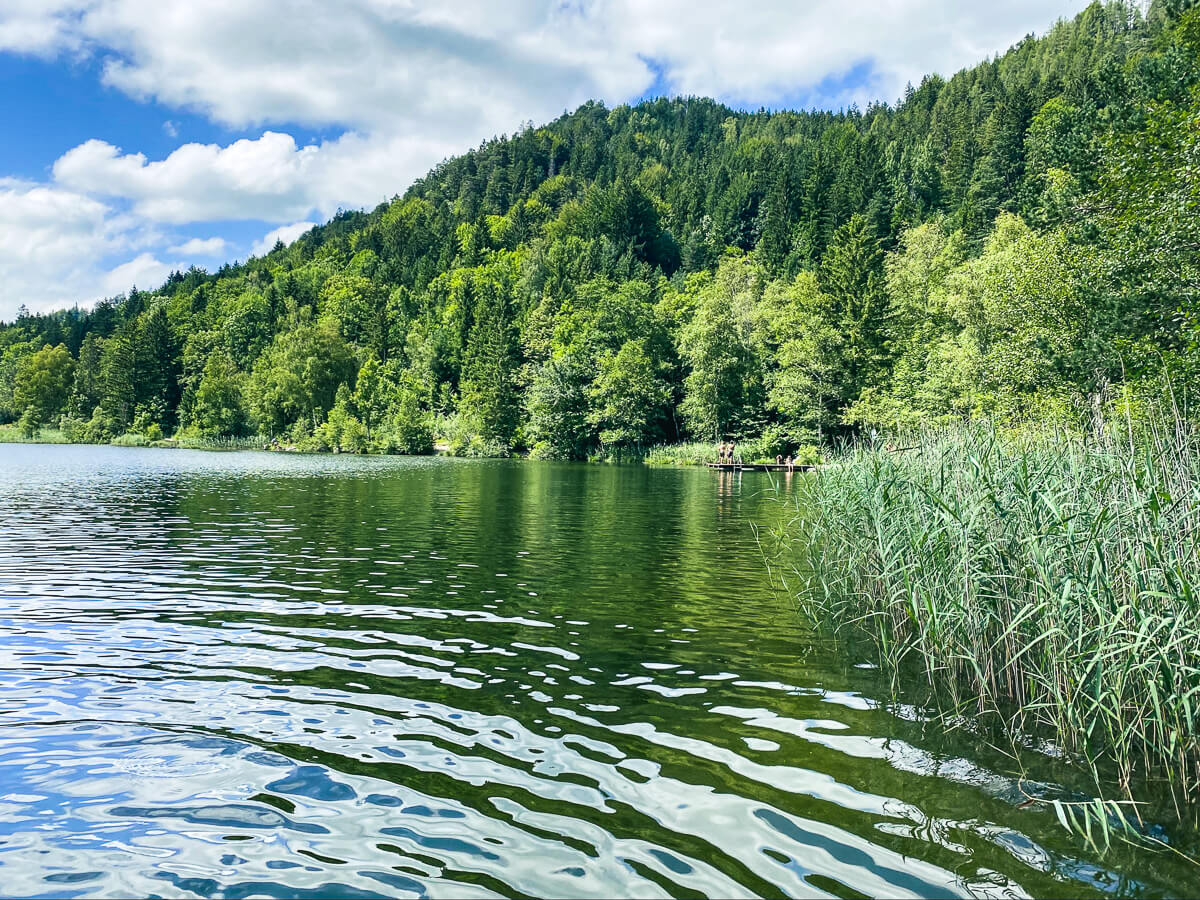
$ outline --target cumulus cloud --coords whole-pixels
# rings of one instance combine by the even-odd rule
[[[169,248],[169,252],[189,257],[217,257],[225,253],[229,246],[229,242],[223,238],[217,237],[203,239],[199,238],[193,238]]]
[[[80,37],[78,30],[71,25],[81,9],[81,4],[73,0],[0,0],[0,49],[35,55],[45,56],[61,51],[78,49]]]
[[[182,262],[166,263],[159,260],[152,253],[144,252],[132,259],[116,266],[104,274],[102,281],[104,296],[111,296],[127,291],[132,287],[140,285],[143,289],[159,286],[172,271],[187,267]]]
[[[13,33],[0,47],[90,47],[105,50],[104,80],[130,95],[203,112],[228,125],[246,127],[281,121],[373,131],[413,126],[461,135],[491,129],[510,130],[517,121],[542,119],[592,97],[618,103],[649,88],[659,73],[667,89],[767,104],[811,90],[828,78],[869,61],[880,99],[895,99],[906,81],[933,70],[949,74],[1084,6],[1082,0],[1016,0],[987,4],[918,0],[849,4],[839,0],[762,0],[758,2],[667,0],[648,4],[637,0],[515,0],[511,3],[372,0],[350,0],[335,4],[288,0],[268,5],[209,1],[165,4],[157,0],[0,0],[0,18]]]
[[[1086,0],[1013,0],[989,4],[918,0],[849,4],[841,0],[713,0],[704,4],[689,0],[516,0],[504,4],[474,0],[446,4],[432,0],[283,0],[270,4],[210,0],[171,4],[157,0],[0,0],[0,51],[97,60],[105,84],[131,97],[202,115],[246,135],[225,145],[186,143],[162,158],[150,159],[128,138],[125,149],[98,138],[64,150],[44,191],[82,201],[68,216],[102,217],[45,237],[55,248],[77,233],[91,236],[75,249],[82,254],[110,253],[114,233],[143,243],[122,251],[153,252],[140,264],[148,274],[169,239],[150,249],[145,238],[156,229],[192,223],[247,220],[280,225],[326,218],[338,208],[369,206],[396,194],[440,160],[529,121],[542,122],[591,98],[618,104],[652,91],[712,96],[742,105],[816,104],[830,106],[898,98],[905,85],[934,70],[949,75],[1082,8]],[[305,146],[294,135],[299,126],[334,136]],[[17,267],[12,250],[3,249],[0,266]],[[89,268],[65,255],[61,264],[74,272]],[[0,284],[0,302],[8,306],[14,288]],[[65,268],[55,283],[75,284]]]
[[[18,260],[37,265],[55,264],[75,253],[103,252],[113,247],[119,229],[110,226],[108,219],[110,210],[101,202],[77,193],[11,179],[2,179],[0,183],[0,276],[12,277],[11,266]]]
[[[22,303],[34,311],[88,302],[123,291],[138,281],[144,286],[160,283],[174,266],[159,262],[143,248],[160,240],[158,234],[143,227],[138,221],[93,198],[71,191],[9,178],[0,179],[0,318],[9,318]]]
[[[318,151],[316,147],[298,149],[292,136],[268,131],[256,140],[242,139],[222,148],[214,144],[185,144],[161,161],[150,162],[142,153],[123,154],[119,148],[100,140],[92,139],[69,151],[55,162],[53,172],[57,182],[72,189],[93,194],[124,197],[132,201],[136,213],[152,220],[178,224],[189,222],[235,218],[287,219],[303,213],[310,206],[305,196],[306,172]]]
[[[226,145],[188,143],[161,160],[151,161],[142,153],[125,153],[112,144],[94,138],[74,148],[55,161],[52,174],[59,184],[87,194],[124,198],[132,203],[134,212],[150,221],[172,224],[236,219],[293,222],[313,212],[328,216],[339,207],[370,206],[396,193],[436,161],[451,152],[452,147],[431,139],[380,136],[373,138],[351,133],[319,145],[298,146],[291,135],[267,130],[257,139],[242,139]]]
[[[261,256],[271,251],[277,242],[281,241],[286,245],[290,244],[303,234],[313,228],[317,223],[306,221],[302,221],[274,229],[267,233],[259,240],[254,243],[251,249],[251,254],[255,256]]]

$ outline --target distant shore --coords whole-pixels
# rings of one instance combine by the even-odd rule
[[[87,444],[97,446],[143,447],[221,451],[241,450],[292,453],[309,453],[332,454],[340,451],[308,449],[260,436],[240,438],[170,438],[152,439],[137,433],[126,433],[106,442],[70,441],[60,428],[41,428],[33,438],[22,435],[15,424],[0,425],[0,443],[29,444]],[[642,454],[597,455],[586,461],[597,463],[638,463],[659,467],[699,467],[718,460],[716,446],[709,442],[682,442],[651,447]],[[761,439],[744,442],[737,454],[737,460],[748,465],[773,464],[775,452]],[[436,440],[430,454],[362,454],[374,455],[473,456],[480,458],[504,458],[475,454],[455,453],[452,445],[444,440]],[[793,454],[796,466],[810,466],[820,463],[823,458],[816,447],[802,446]],[[547,459],[526,452],[512,451],[507,458]]]

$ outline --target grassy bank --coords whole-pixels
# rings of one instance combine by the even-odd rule
[[[60,429],[42,428],[36,436],[31,437],[27,436],[14,424],[0,425],[0,443],[49,443],[54,444],[71,443]]]
[[[948,718],[963,715],[1001,728],[1009,735],[1035,736],[1090,764],[1099,789],[1128,798],[1148,780],[1167,783],[1182,815],[1200,798],[1200,568],[1200,449],[1190,431],[1176,426],[1135,442],[1128,437],[1084,438],[1048,433],[1005,437],[989,429],[922,435],[918,451],[853,450],[841,456],[809,482],[796,516],[777,532],[784,574],[803,611],[814,620],[867,635],[881,662],[900,678],[914,674],[928,683],[934,707]]]
[[[161,447],[212,450],[246,450],[263,449],[267,441],[261,437],[243,438],[183,438],[151,439],[140,433],[130,432],[118,436],[105,443],[115,446],[146,447]],[[0,425],[0,443],[25,443],[48,444],[93,443],[70,440],[62,430],[55,428],[42,428],[33,436],[27,436],[14,424]]]

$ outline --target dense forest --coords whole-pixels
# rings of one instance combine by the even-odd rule
[[[0,418],[30,436],[53,426],[71,440],[258,437],[308,449],[420,453],[444,439],[455,452],[576,458],[633,455],[664,441],[762,436],[780,449],[880,429],[975,418],[1083,424],[1115,410],[1132,415],[1167,396],[1186,404],[1200,386],[1200,10],[1187,1],[1099,4],[950,79],[930,75],[895,104],[836,112],[737,111],[703,98],[659,99],[609,110],[597,102],[444,162],[396,198],[369,212],[344,212],[285,247],[211,273],[196,268],[94,306],[20,317],[0,327]]]

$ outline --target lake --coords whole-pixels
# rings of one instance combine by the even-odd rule
[[[887,680],[851,650],[816,636],[772,585],[751,525],[775,522],[789,487],[761,474],[520,462],[234,453],[82,446],[0,445],[0,894],[11,896],[385,897],[558,896],[1166,896],[1200,888],[1194,869],[1163,855],[1123,847],[1101,856],[1064,831],[1044,804],[1027,804],[1014,761],[964,730],[945,734],[910,704],[891,701]],[[1042,791],[1070,776],[1051,757],[1025,776]]]

